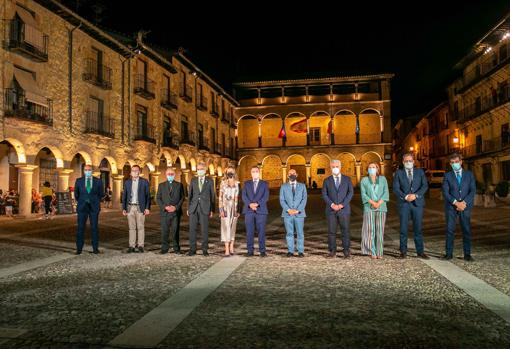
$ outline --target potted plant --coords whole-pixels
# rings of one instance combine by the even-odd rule
[[[495,189],[496,195],[496,197],[502,201],[507,202],[505,203],[510,203],[510,198],[509,194],[510,190],[510,183],[509,181],[501,180],[497,185]]]

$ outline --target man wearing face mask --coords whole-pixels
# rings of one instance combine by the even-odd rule
[[[446,253],[443,259],[450,260],[453,258],[453,251],[457,218],[460,222],[463,236],[463,242],[464,260],[469,261],[473,261],[471,254],[471,226],[470,221],[476,190],[476,184],[474,176],[472,172],[462,168],[462,160],[461,155],[455,153],[449,157],[452,170],[445,174],[442,188],[445,205],[446,231]]]
[[[127,216],[129,227],[129,247],[127,251],[129,253],[135,252],[137,248],[139,253],[144,253],[144,241],[145,233],[144,228],[145,216],[149,215],[151,202],[149,186],[148,180],[140,177],[140,166],[134,165],[131,169],[131,178],[125,181],[123,195],[122,194],[123,215]]]
[[[160,254],[166,254],[169,250],[169,230],[171,230],[173,238],[173,252],[176,254],[180,254],[179,232],[180,216],[182,215],[182,205],[184,201],[184,189],[183,184],[175,180],[175,170],[172,168],[167,168],[166,173],[166,178],[167,180],[159,184],[157,193],[156,200],[160,209],[162,240]]]
[[[329,252],[328,257],[332,258],[336,256],[337,249],[336,238],[336,232],[339,225],[342,233],[342,241],[343,253],[345,258],[350,258],[350,231],[349,227],[351,210],[350,205],[353,195],[353,186],[350,177],[341,175],[340,171],[341,167],[341,161],[334,159],[330,164],[332,175],[326,178],[323,183],[322,194],[323,199],[326,203],[326,213],[328,224],[328,248]]]
[[[413,219],[413,231],[416,250],[418,257],[425,259],[430,259],[424,252],[424,246],[422,228],[422,223],[425,200],[424,196],[428,189],[428,185],[424,171],[418,168],[414,168],[414,155],[410,153],[403,154],[403,162],[404,168],[396,171],[393,181],[393,190],[397,197],[397,207],[399,212],[400,224],[400,258],[407,258],[407,252],[408,226],[409,219]]]
[[[267,207],[267,203],[269,196],[269,192],[268,183],[260,179],[260,170],[257,166],[253,166],[251,169],[252,180],[246,181],[242,189],[243,209],[243,213],[245,216],[245,225],[247,237],[247,249],[249,258],[254,255],[254,238],[255,230],[257,230],[260,255],[262,257],[266,257],[265,234],[265,227],[267,220],[268,211]]]
[[[202,246],[203,256],[208,256],[208,234],[209,218],[213,217],[215,206],[215,193],[214,182],[205,176],[206,172],[206,167],[205,163],[201,162],[197,164],[197,177],[195,177],[191,180],[189,192],[189,205],[187,213],[189,217],[189,235],[190,251],[188,252],[188,256],[194,256],[196,253],[196,233],[198,224],[200,223],[202,239]]]
[[[294,235],[296,232],[297,238],[297,243],[298,257],[304,257],[304,234],[303,230],[304,224],[304,220],[306,216],[305,212],[305,208],[307,200],[307,193],[305,185],[297,182],[297,173],[295,169],[289,169],[289,181],[281,186],[280,193],[280,203],[282,207],[282,215],[286,231],[286,237],[288,249],[287,257],[292,257],[294,254]]]
[[[98,220],[100,209],[100,201],[104,194],[103,185],[101,180],[92,176],[92,165],[84,165],[84,176],[77,179],[75,183],[74,192],[75,199],[77,203],[77,228],[76,245],[77,247],[76,254],[81,255],[84,243],[84,232],[86,223],[88,219],[90,220],[93,254],[99,254],[98,243],[99,243]]]

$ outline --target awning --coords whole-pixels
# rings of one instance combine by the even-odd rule
[[[25,93],[25,97],[26,101],[34,103],[43,106],[48,107],[48,101],[43,92],[38,86],[33,76],[30,72],[14,67],[14,77]]]
[[[29,11],[18,5],[16,8],[16,12],[22,21],[25,25],[24,38],[25,41],[41,50],[44,48],[44,40],[43,33],[38,29],[38,25],[34,17]]]
[[[16,12],[25,25],[29,25],[35,28],[39,27],[38,26],[37,22],[33,16],[29,11],[22,7],[18,5],[16,7]]]

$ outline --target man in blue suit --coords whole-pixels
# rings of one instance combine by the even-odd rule
[[[124,185],[124,189],[122,197],[123,215],[127,216],[129,228],[129,242],[128,253],[136,252],[135,248],[137,248],[139,253],[144,253],[144,243],[145,233],[144,228],[145,216],[150,214],[151,199],[148,180],[140,177],[140,166],[134,164],[131,169],[131,178],[125,181]]]
[[[326,215],[328,223],[328,248],[329,252],[328,257],[336,257],[337,246],[336,241],[336,232],[339,225],[342,233],[342,243],[344,258],[350,258],[350,232],[349,228],[351,211],[350,202],[353,196],[353,186],[350,177],[340,175],[341,163],[339,160],[332,160],[330,164],[331,170],[333,174],[325,179],[323,183],[322,194],[323,199],[326,203]]]
[[[77,221],[78,225],[77,229],[76,244],[77,248],[76,253],[78,255],[82,253],[84,242],[84,232],[87,219],[90,219],[93,253],[98,255],[99,251],[98,246],[99,241],[98,222],[98,218],[100,210],[100,201],[104,194],[102,182],[101,180],[92,176],[92,165],[84,165],[84,176],[77,179],[75,183],[74,192],[74,196],[77,203]]]
[[[457,219],[459,219],[463,235],[463,240],[464,260],[469,261],[473,261],[471,254],[471,225],[470,221],[476,190],[476,184],[474,175],[471,171],[462,169],[462,159],[460,154],[453,153],[449,158],[452,170],[445,175],[442,188],[445,205],[446,231],[446,253],[443,258],[450,261],[453,257],[454,241]]]
[[[251,168],[252,179],[245,182],[242,192],[242,197],[244,205],[243,209],[243,213],[245,216],[245,224],[247,236],[247,244],[248,256],[253,256],[254,252],[254,235],[256,229],[258,233],[259,250],[261,257],[266,257],[265,236],[265,228],[268,212],[267,207],[267,203],[269,196],[269,190],[267,182],[260,179],[260,171],[257,165]]]
[[[282,215],[286,231],[286,237],[288,249],[287,257],[292,257],[294,254],[294,233],[297,233],[297,248],[299,257],[304,257],[304,220],[306,216],[305,209],[307,198],[306,186],[302,183],[297,183],[297,173],[295,169],[289,169],[289,182],[282,185],[280,191],[280,203],[282,207]]]
[[[399,212],[400,224],[400,258],[407,258],[407,252],[408,226],[409,219],[413,219],[413,231],[415,244],[418,257],[425,259],[430,259],[424,252],[424,246],[422,228],[423,213],[425,204],[424,196],[428,189],[428,185],[424,171],[418,168],[414,168],[414,155],[410,153],[403,154],[403,161],[404,169],[398,169],[394,175],[393,184],[393,190],[397,197],[397,207]]]

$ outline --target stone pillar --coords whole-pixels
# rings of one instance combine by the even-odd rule
[[[334,126],[334,116],[332,115],[329,122],[330,122],[331,126],[330,140],[330,144],[333,145],[335,144]],[[329,124],[328,127],[329,129]]]
[[[69,169],[59,169],[58,172],[58,182],[57,191],[62,192],[68,191],[69,185],[69,180],[70,174],[75,170]]]
[[[112,192],[112,208],[116,209],[120,209],[121,207],[121,199],[122,187],[123,175],[116,175],[112,177],[113,181]]]
[[[31,193],[33,177],[33,173],[37,166],[31,165],[15,165],[18,169],[19,173],[19,216],[27,216],[31,215]]]
[[[260,173],[260,179],[263,179],[263,168],[262,164],[259,163],[258,165]]]
[[[356,160],[355,167],[356,177],[358,185],[361,181],[361,162],[357,161]]]
[[[282,183],[286,183],[287,181],[287,167],[286,165],[282,165]]]
[[[307,116],[306,120],[307,126],[306,143],[307,146],[310,146],[310,116]]]
[[[184,182],[183,184],[185,188],[185,192],[187,193],[187,189],[190,183],[190,170],[188,169],[182,169],[182,175],[184,178]]]
[[[214,190],[216,190],[217,186],[216,187],[217,181],[217,177],[219,176],[215,175],[210,175],[211,180],[212,179],[214,186]]]
[[[258,123],[258,145],[260,149],[262,146],[262,123],[260,120]]]
[[[310,187],[311,187],[311,164],[305,164],[306,170],[306,178],[307,186]]]
[[[159,177],[161,173],[162,172],[154,172],[150,173],[150,184],[153,186],[149,187],[153,190],[154,198],[155,200],[155,196],[156,196],[159,183]]]
[[[382,175],[385,176],[385,166],[384,161],[381,161],[380,164],[380,170]]]

